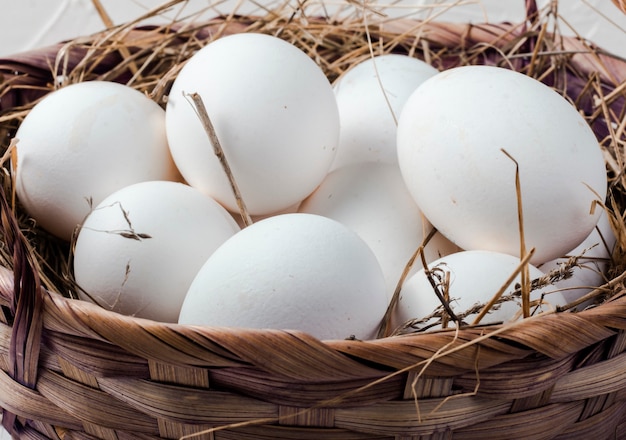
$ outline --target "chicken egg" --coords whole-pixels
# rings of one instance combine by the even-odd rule
[[[445,290],[446,277],[449,277],[448,290],[450,307],[454,313],[459,315],[465,324],[471,324],[484,304],[488,303],[520,265],[519,258],[506,254],[490,251],[474,250],[454,253],[432,262],[427,266],[436,285]],[[414,323],[415,328],[440,328],[439,319],[428,316],[443,306],[434,292],[428,273],[422,268],[405,282],[400,293],[399,301],[393,313],[391,323],[394,328],[398,328],[413,320],[421,321]],[[494,306],[481,321],[482,324],[509,322],[517,317],[521,309],[521,298],[514,296],[508,300]],[[566,301],[558,291],[544,297],[547,303],[534,310],[547,310],[552,306],[564,305]],[[542,277],[544,273],[533,265],[528,265],[530,280]],[[531,291],[531,300],[539,300],[550,286]],[[515,284],[520,282],[519,274],[508,286],[502,297],[505,298],[515,290]]]
[[[576,265],[571,268],[571,277],[558,280],[553,284],[553,288],[560,290],[567,302],[575,301],[608,281],[607,271],[610,267],[613,251],[616,241],[616,236],[610,224],[606,211],[603,210],[596,226],[586,239],[564,256],[544,263],[538,268],[547,273],[557,270],[567,264],[570,257],[579,257]],[[581,309],[593,303],[593,300],[589,300],[577,307]]]
[[[397,144],[399,165],[408,188],[423,213],[441,233],[465,250],[481,249],[519,255],[520,239],[516,185],[516,169],[519,173],[526,249],[535,248],[532,263],[536,265],[560,256],[572,249],[590,233],[598,221],[599,210],[591,213],[594,201],[603,202],[607,192],[607,179],[604,159],[596,137],[586,121],[566,99],[544,84],[519,72],[491,66],[464,66],[444,71],[427,80],[415,90],[405,105],[399,120]]]
[[[347,164],[361,162],[370,162],[397,163],[396,140],[397,120],[406,101],[412,92],[426,79],[438,73],[437,69],[416,58],[401,54],[385,54],[371,57],[353,66],[334,83],[334,90],[339,110],[340,130],[338,149],[331,169],[335,169]]]
[[[70,240],[72,233],[94,206],[115,191],[133,183],[151,180],[180,180],[180,176],[172,160],[166,140],[164,110],[146,96],[130,87],[113,82],[91,81],[69,85],[48,94],[28,113],[16,133],[17,144],[16,193],[28,214],[43,228],[62,239]]]
[[[376,258],[366,243],[354,232],[337,221],[322,216],[302,213],[278,215],[264,219],[245,228],[229,239],[211,255],[192,282],[180,312],[179,323],[184,324],[235,327],[287,329],[304,331],[320,339],[341,339],[354,336],[360,339],[374,338],[387,306],[384,276]]]
[[[190,284],[198,271],[214,250],[240,229],[227,211],[214,200],[190,186],[178,182],[151,181],[134,184],[123,188],[106,197],[88,216],[81,228],[76,241],[73,262],[75,279],[80,287],[80,299],[93,301],[105,308],[120,313],[162,322],[176,322],[181,306]]]
[[[206,132],[187,95],[197,93],[204,104],[247,209],[251,215],[263,215],[282,211],[304,199],[325,177],[335,156],[339,132],[339,120],[337,106],[331,85],[319,66],[299,48],[277,37],[253,33],[242,33],[223,37],[211,42],[188,60],[173,83],[166,107],[166,129],[172,155],[183,176],[190,185],[213,197],[234,213],[239,209],[227,176],[214,152]]]
[[[429,222],[423,218],[420,210],[407,190],[397,165],[384,163],[365,162],[346,165],[331,172],[313,194],[303,201],[299,209],[300,212],[322,215],[339,221],[357,233],[370,247],[377,257],[385,275],[387,294],[392,295],[407,263],[432,228]],[[437,232],[424,248],[425,259],[429,262],[461,249]]]

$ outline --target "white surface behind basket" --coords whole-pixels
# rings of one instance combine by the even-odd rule
[[[104,30],[105,26],[97,12],[92,0],[31,0],[18,2],[12,1],[11,6],[3,9],[3,25],[0,29],[0,56],[6,56]],[[431,14],[438,14],[437,20],[476,22],[521,21],[524,13],[522,1],[480,0],[463,2],[465,6],[455,6],[444,13],[443,0],[407,0],[401,1],[383,0],[379,2],[367,2],[371,6],[382,8],[390,15],[424,18]],[[564,1],[559,4],[559,12],[577,33],[606,49],[626,58],[626,17],[609,0],[582,0],[578,1]],[[163,4],[165,0],[136,0],[132,1],[100,0],[114,24],[120,24],[137,17],[154,7]],[[230,12],[238,0],[188,0],[183,7],[177,6],[168,13],[167,17],[191,15],[201,10],[207,18],[217,14]],[[249,14],[262,12],[262,10],[243,0],[243,5],[239,12]],[[340,0],[325,0],[326,9],[332,11],[346,2]],[[8,433],[0,428],[0,440],[10,440]],[[563,28],[563,34],[573,34],[571,30]],[[539,0],[538,5],[546,4],[548,0]],[[276,0],[266,0],[265,4],[270,5]],[[309,5],[315,2],[321,5],[320,0],[309,1]],[[455,2],[446,0],[444,4],[451,5]]]
[[[0,56],[5,56],[103,30],[105,27],[96,10],[93,0],[29,0],[11,2],[11,6],[3,8],[3,25],[0,29]],[[422,19],[435,13],[442,20],[470,22],[499,21],[521,21],[524,13],[524,1],[477,0],[371,0],[365,2],[371,7],[383,10],[390,16],[409,16]],[[568,0],[559,2],[559,12],[576,32],[608,50],[626,57],[626,17],[608,0]],[[249,0],[189,0],[174,7],[165,15],[166,19],[176,16],[184,17],[202,11],[207,18],[220,13],[230,13],[235,5],[240,5],[238,12],[247,14],[263,12]],[[149,10],[164,3],[166,0],[135,0],[131,1],[99,0],[115,25],[138,17]],[[320,11],[335,11],[347,4],[347,0],[311,0],[307,3],[308,13],[318,4]],[[283,4],[283,0],[262,0],[255,3],[269,6]],[[561,30],[566,34],[573,34],[564,24]],[[547,4],[550,0],[538,0],[539,6]]]

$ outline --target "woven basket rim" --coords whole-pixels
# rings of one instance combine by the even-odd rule
[[[302,357],[300,374],[295,366],[292,371],[284,371],[284,365],[264,364],[269,372],[293,375],[294,379],[311,379],[306,367],[314,357],[324,362],[323,355],[339,363],[339,357],[348,356],[367,364],[385,365],[383,371],[393,369],[420,368],[435,355],[441,347],[451,344],[450,351],[461,350],[458,360],[466,360],[457,365],[433,363],[430,368],[440,375],[452,375],[474,370],[477,366],[472,357],[464,358],[466,354],[475,351],[474,343],[489,348],[491,338],[513,345],[498,353],[497,358],[490,361],[492,365],[526,357],[531,353],[538,353],[554,359],[562,359],[626,329],[626,292],[618,294],[605,303],[577,312],[545,313],[509,324],[488,325],[476,327],[404,334],[364,341],[352,339],[320,340],[302,331],[286,329],[263,329],[198,326],[159,322],[120,314],[85,301],[71,299],[43,289],[43,325],[45,330],[86,339],[92,339],[119,346],[125,350],[159,362],[184,363],[200,367],[214,365],[216,359],[212,357],[208,359],[194,358],[193,350],[168,352],[164,347],[168,344],[143,345],[138,343],[138,339],[157,337],[168,333],[186,339],[194,339],[194,350],[204,341],[203,350],[211,351],[216,344],[226,348],[229,355],[221,361],[230,366],[237,351],[236,345],[247,338],[246,349],[256,348],[259,364],[272,358],[271,352],[281,352],[280,340],[316,355]],[[13,273],[5,269],[0,269],[0,303],[6,306],[11,303],[13,290]],[[394,359],[395,363],[383,362],[384,356],[376,353],[404,347],[408,349],[416,346],[421,347],[421,352]],[[380,370],[367,368],[351,370],[355,376],[365,374],[380,375]],[[553,329],[553,341],[547,345],[542,329]],[[246,363],[255,364],[254,356],[243,356],[235,364]],[[273,337],[276,343],[262,342]],[[491,365],[481,365],[481,369]]]

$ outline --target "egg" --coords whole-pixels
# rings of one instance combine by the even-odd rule
[[[538,268],[547,273],[557,270],[567,264],[570,257],[579,257],[576,266],[572,267],[572,273],[570,278],[562,279],[553,284],[553,288],[560,290],[567,303],[575,301],[608,281],[607,271],[610,267],[613,251],[616,241],[616,237],[609,221],[606,211],[602,210],[598,223],[589,235],[575,248],[562,257],[544,263]],[[577,307],[581,309],[593,303],[593,300],[589,300]]]
[[[286,329],[306,332],[320,339],[341,339],[354,336],[360,339],[368,339],[374,337],[387,307],[384,276],[376,258],[365,242],[354,232],[339,222],[322,216],[302,213],[291,213],[266,218],[238,232],[215,251],[201,268],[190,287],[180,312],[179,323],[184,324],[236,327]]]
[[[16,133],[17,146],[16,193],[25,210],[43,228],[62,239],[69,240],[75,230],[92,208],[113,192],[133,183],[151,180],[181,180],[170,154],[165,133],[165,111],[142,93],[122,84],[102,81],[89,81],[70,85],[50,93],[35,105],[22,122]]]
[[[391,297],[408,261],[433,227],[423,217],[420,210],[409,193],[396,164],[365,162],[346,165],[331,172],[314,193],[302,202],[299,212],[322,215],[339,221],[357,233],[370,247],[378,259],[386,279],[386,291]],[[424,248],[425,258],[429,262],[460,249],[437,232]]]
[[[518,257],[491,251],[474,250],[455,253],[434,261],[428,266],[436,285],[443,289],[445,277],[449,276],[449,304],[453,312],[459,316],[465,324],[471,324],[480,311],[481,307],[472,311],[477,305],[485,305],[497,293],[521,263]],[[414,325],[416,329],[440,328],[438,319],[428,317],[442,305],[435,293],[425,270],[422,268],[405,282],[401,290],[399,299],[390,322],[395,329],[412,320],[424,320]],[[521,309],[521,299],[515,297],[496,306],[479,322],[485,324],[512,321],[518,317]],[[544,297],[548,304],[542,304],[538,310],[549,310],[551,306],[563,305],[567,302],[558,291]],[[533,265],[528,265],[530,280],[541,277],[545,274]],[[511,294],[520,280],[519,274],[508,286],[503,296]],[[531,300],[539,300],[548,287],[531,291]],[[455,324],[450,322],[452,328]],[[531,310],[536,311],[534,306]]]
[[[413,92],[403,109],[398,125],[397,142],[399,166],[408,188],[425,215],[440,232],[465,250],[481,249],[519,255],[520,240],[516,186],[516,162],[519,167],[525,241],[527,249],[536,248],[531,262],[536,265],[560,256],[572,249],[590,233],[597,223],[600,209],[590,213],[593,201],[604,201],[607,191],[606,169],[601,150],[591,129],[584,119],[568,101],[544,84],[521,73],[493,66],[463,66],[442,72],[427,80]]]
[[[339,111],[340,127],[338,150],[331,169],[335,169],[350,163],[368,162],[397,163],[396,142],[396,134],[397,120],[406,101],[412,92],[426,79],[438,73],[437,69],[416,58],[401,54],[385,54],[371,57],[353,66],[334,83],[334,90]]]
[[[339,119],[337,105],[330,83],[319,66],[299,48],[277,37],[253,33],[241,33],[220,38],[210,43],[194,55],[183,67],[172,85],[166,108],[166,129],[172,155],[183,176],[190,185],[213,197],[230,210],[237,213],[238,207],[231,186],[188,95],[197,93],[204,104],[249,214],[262,215],[278,212],[298,203],[313,191],[327,174],[335,154],[339,135]]]
[[[225,241],[239,231],[239,227],[227,211],[214,200],[195,189],[182,183],[162,181],[151,181],[134,184],[123,188],[106,197],[87,217],[77,237],[73,259],[74,273],[81,299],[95,302],[105,308],[123,314],[165,322],[176,322],[186,293],[195,275],[212,253]]]

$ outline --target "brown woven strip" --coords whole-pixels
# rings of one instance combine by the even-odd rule
[[[620,401],[603,411],[594,416],[573,424],[562,432],[559,436],[555,437],[555,440],[577,440],[600,439],[624,439],[625,431],[618,426],[626,422],[626,402]]]
[[[574,364],[574,356],[570,355],[556,360],[547,357],[533,356],[484,369],[477,373],[468,373],[455,378],[455,384],[466,390],[473,390],[479,384],[478,394],[496,399],[500,398],[517,399],[534,396],[546,390],[550,390],[555,383],[563,378],[572,368]]]
[[[0,406],[9,411],[24,418],[38,420],[55,425],[65,426],[76,429],[80,429],[82,425],[77,419],[69,415],[66,411],[53,405],[44,397],[38,392],[17,383],[4,372],[0,370],[0,384],[1,388],[4,392],[0,395]]]
[[[84,344],[84,339],[69,335],[48,331],[46,335],[46,345],[60,358],[64,359],[82,370],[98,376],[118,375],[120,371],[124,371],[126,376],[147,378],[149,376],[148,369],[148,362],[144,359],[130,354],[115,345],[97,340],[91,340],[89,344]]]
[[[276,418],[278,414],[278,409],[276,405],[249,398],[231,393],[212,390],[191,389],[173,385],[159,384],[137,379],[121,378],[103,378],[99,380],[100,388],[108,394],[153,417],[183,422],[222,423],[234,423],[255,418]],[[127,424],[132,418],[119,425]]]
[[[41,289],[37,267],[16,218],[10,215],[11,211],[5,192],[0,190],[0,197],[1,221],[4,234],[3,238],[8,248],[8,252],[13,254],[13,300],[10,304],[10,309],[14,316],[8,360],[8,370],[11,377],[17,382],[30,388],[35,388],[39,365],[39,359],[43,321],[42,315],[43,307]],[[16,422],[15,413],[7,412],[7,407],[3,405],[3,412],[2,425],[11,429]]]
[[[387,378],[385,372],[379,372],[380,377],[387,379],[373,384],[371,378],[334,379],[321,382],[313,380],[298,381],[297,387],[291,378],[273,375],[251,368],[220,368],[211,371],[211,383],[218,388],[232,389],[247,395],[256,397],[265,401],[281,404],[299,406],[313,406],[321,402],[332,400],[326,404],[332,406],[367,405],[378,401],[402,398],[402,389],[406,380],[406,375],[397,375]]]
[[[557,402],[562,402],[585,399],[602,394],[613,393],[626,388],[626,352],[613,358],[597,364],[575,370],[564,375],[557,381],[552,397],[552,401]]]
[[[369,434],[388,434],[401,433],[413,435],[429,435],[445,429],[455,430],[492,419],[500,414],[505,414],[510,406],[510,402],[484,399],[470,395],[460,395],[452,397],[427,399],[418,403],[417,408],[415,402],[411,400],[380,403],[372,406],[342,409],[337,409],[335,413],[335,426]]]
[[[52,372],[43,372],[38,382],[38,390],[48,401],[63,409],[63,411],[79,420],[114,429],[120,426],[130,426],[132,421],[133,430],[139,432],[154,434],[158,433],[158,429],[153,419],[135,410],[101,391],[88,387]]]
[[[486,329],[470,329],[457,336],[453,331],[420,335],[420,338],[406,337],[402,336],[364,342],[348,341],[336,341],[332,343],[333,347],[349,355],[364,359],[374,363],[400,369],[413,365],[420,370],[429,362],[423,374],[452,375],[484,368],[508,360],[520,359],[529,355],[531,351],[520,346],[503,343],[495,339],[481,339],[480,350],[471,342],[481,338],[490,331]],[[446,356],[435,359],[431,359],[442,347],[446,347]]]
[[[574,424],[578,418],[583,406],[581,402],[571,402],[566,404],[557,404],[530,410],[520,413],[499,415],[479,426],[456,431],[454,435],[463,440],[477,440],[482,439],[499,440],[522,439],[534,440],[549,439],[561,434],[570,426]],[[527,422],[532,419],[532,423]],[[541,429],[536,428],[541,425]]]

